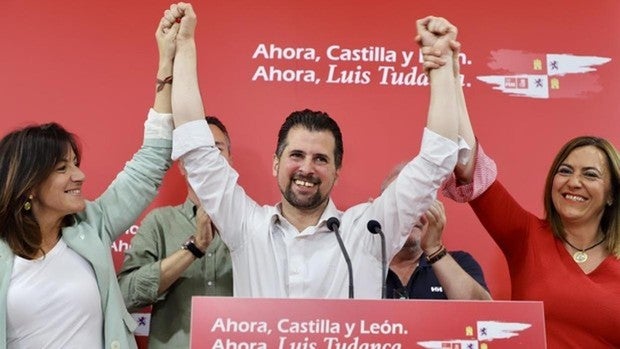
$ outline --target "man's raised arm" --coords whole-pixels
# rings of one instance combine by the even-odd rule
[[[166,11],[164,17],[170,27],[177,22],[180,24],[176,38],[176,52],[173,71],[174,81],[172,89],[172,105],[175,127],[178,127],[186,122],[204,119],[204,108],[198,84],[197,65],[197,59],[195,37],[195,31],[197,20],[196,15],[190,3],[180,3],[171,5],[171,9]]]

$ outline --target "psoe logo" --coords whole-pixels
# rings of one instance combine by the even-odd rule
[[[516,96],[543,99],[556,98],[586,98],[591,94],[599,92],[602,88],[598,80],[597,67],[610,62],[612,58],[593,56],[584,56],[569,54],[532,53],[515,50],[501,49],[492,52],[488,67],[503,75],[493,75],[477,76],[477,79],[490,85],[495,89],[512,96]]]

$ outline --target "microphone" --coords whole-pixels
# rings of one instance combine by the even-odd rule
[[[385,236],[382,230],[379,222],[375,220],[370,220],[367,224],[367,229],[373,234],[379,234],[381,239],[382,273],[382,294],[381,298],[384,299],[386,298],[386,288],[387,268],[386,251],[386,247]]]
[[[338,243],[345,260],[348,269],[349,283],[348,287],[349,293],[349,298],[352,299],[354,298],[353,273],[352,268],[352,264],[347,251],[345,247],[339,232],[340,221],[335,217],[331,217],[326,222],[328,229],[334,232],[336,236]]]

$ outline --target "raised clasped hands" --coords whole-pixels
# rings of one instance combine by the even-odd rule
[[[160,25],[163,33],[174,32],[176,33],[175,38],[177,42],[188,40],[193,40],[195,35],[195,30],[197,22],[197,18],[192,6],[190,3],[179,2],[170,6],[170,9],[164,11],[164,16],[162,17]],[[178,24],[178,28],[174,27]]]
[[[160,62],[171,63],[174,58],[176,47],[176,38],[179,27],[179,24],[175,22],[170,26],[165,18],[162,18],[159,24],[155,35],[158,47]]]
[[[460,43],[456,41],[458,29],[443,17],[429,16],[416,21],[417,33],[415,40],[421,48],[423,59],[423,66],[426,73],[433,69],[436,69],[446,64],[452,57],[454,72],[457,76],[459,69],[458,60],[458,56],[460,48]]]
[[[418,34],[417,33],[416,41],[423,47],[430,47],[436,51],[440,51],[442,55],[451,54],[450,41],[455,41],[458,33],[457,28],[445,19],[441,17],[429,16],[418,20],[416,23]]]

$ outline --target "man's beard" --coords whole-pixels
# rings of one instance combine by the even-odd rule
[[[301,180],[313,183],[318,187],[321,184],[320,181],[312,178],[306,177],[296,176],[289,182],[284,191],[282,189],[281,192],[286,200],[292,206],[298,209],[309,210],[317,208],[327,200],[328,196],[322,197],[320,191],[317,187],[317,191],[314,195],[307,199],[302,199],[296,196],[293,191],[292,187],[294,180]]]
[[[415,249],[419,248],[419,241],[417,241],[413,239],[407,239],[404,245],[402,246],[405,248]]]
[[[403,247],[409,249],[413,251],[420,250],[421,248],[420,244],[420,240],[419,233],[417,237],[412,236],[413,232],[412,234],[411,232],[404,244]],[[412,228],[412,230],[414,229],[418,229],[416,228]]]

